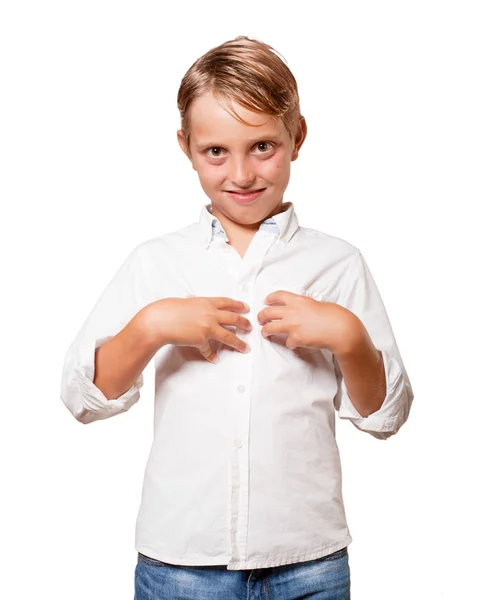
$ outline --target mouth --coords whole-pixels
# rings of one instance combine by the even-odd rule
[[[246,203],[254,200],[259,197],[266,188],[261,188],[261,189],[250,191],[252,192],[247,192],[241,191],[243,192],[231,191],[227,190],[227,192],[232,198],[238,202],[242,203]]]

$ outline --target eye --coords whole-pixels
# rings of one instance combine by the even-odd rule
[[[265,153],[274,145],[270,142],[266,141],[261,141],[256,144],[257,147],[262,146],[269,146],[270,148],[264,152],[261,153]]]
[[[211,158],[217,158],[221,156],[222,148],[214,146],[216,147],[211,147],[205,150],[206,155]],[[255,144],[256,149],[263,145],[266,149],[261,152],[262,154],[266,153],[274,147],[274,144],[268,141],[260,141]],[[212,154],[209,152],[212,151]]]
[[[208,153],[210,150],[221,151],[221,148],[217,147],[212,147],[206,150],[206,155],[208,156],[215,157],[215,158],[219,156],[219,154],[208,155]]]

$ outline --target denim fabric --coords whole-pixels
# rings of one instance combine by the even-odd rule
[[[327,600],[350,600],[350,571],[347,547],[321,558],[277,567],[242,570],[227,570],[226,566],[184,566],[167,563],[139,554],[135,570],[135,593],[134,600]]]

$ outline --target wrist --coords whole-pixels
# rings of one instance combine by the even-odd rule
[[[168,340],[163,327],[163,318],[160,319],[160,314],[156,306],[156,301],[142,308],[135,316],[135,328],[139,331],[142,341],[157,351],[163,346],[167,344]],[[164,300],[159,301],[163,302]]]
[[[352,355],[357,351],[365,346],[372,344],[366,329],[359,318],[358,319],[353,313],[345,330],[345,335],[338,345],[336,345],[332,351],[336,358],[340,358],[344,359]]]

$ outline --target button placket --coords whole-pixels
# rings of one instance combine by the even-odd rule
[[[252,371],[253,352],[239,356],[235,364],[235,372],[231,373],[234,383],[237,379],[237,385],[233,390],[233,399],[243,397],[243,402],[233,403],[232,409],[235,415],[235,428],[232,443],[233,452],[232,456],[233,482],[233,487],[231,491],[231,500],[232,512],[230,537],[232,561],[242,562],[246,559],[248,530],[249,494],[249,447],[250,425],[250,395]],[[249,304],[250,310],[242,313],[244,317],[251,321],[252,330],[248,332],[240,331],[236,332],[239,338],[247,342],[247,337],[255,331],[255,325],[252,321],[254,313],[254,303],[253,292],[256,279],[266,253],[272,242],[272,236],[268,235],[263,232],[258,232],[243,260],[236,263],[236,278],[238,283],[239,295],[238,299]]]

